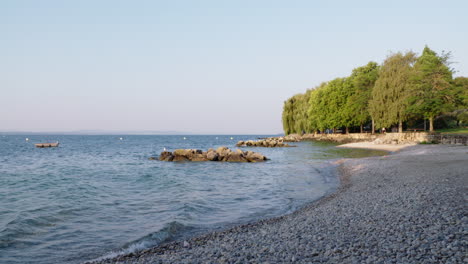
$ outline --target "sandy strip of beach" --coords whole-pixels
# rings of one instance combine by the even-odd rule
[[[220,232],[215,232],[183,241],[175,242],[134,254],[103,261],[103,263],[467,263],[468,231],[467,203],[468,173],[468,148],[464,146],[432,145],[416,145],[387,156],[343,160],[340,166],[341,176],[341,186],[337,192],[310,204],[292,214],[236,227]]]
[[[416,143],[412,144],[375,144],[372,142],[355,142],[357,143],[353,143],[343,144],[336,147],[347,148],[357,148],[372,149],[388,151],[393,152],[401,150],[405,148],[410,147],[416,145]]]

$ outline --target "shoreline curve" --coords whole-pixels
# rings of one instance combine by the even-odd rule
[[[339,145],[336,147],[345,148],[358,148],[369,149],[382,150],[392,152],[398,151],[403,149],[417,145],[416,143],[410,144],[375,144],[372,142],[367,142],[360,142],[350,143]]]
[[[465,175],[468,170],[468,148],[461,146],[427,145],[409,146],[392,155],[358,159],[345,159],[340,162],[339,169],[340,185],[336,192],[317,200],[290,214],[234,227],[223,231],[217,231],[182,241],[171,242],[154,248],[93,263],[181,263],[288,262],[292,263],[327,262],[333,263],[416,262],[428,261],[433,263],[464,262],[466,247],[468,221],[464,197],[468,184],[468,179]]]

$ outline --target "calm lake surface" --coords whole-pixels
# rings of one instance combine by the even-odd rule
[[[260,152],[272,160],[262,163],[231,163],[211,162],[177,163],[148,160],[149,156],[157,156],[163,149],[194,148],[206,150],[211,147],[226,146],[232,149],[238,140],[257,139],[266,135],[231,136],[222,135],[196,136],[161,136],[128,136],[0,135],[0,263],[75,263],[144,249],[164,242],[234,225],[286,214],[335,190],[339,183],[333,161],[343,157],[360,157],[383,154],[379,151],[343,149],[335,148],[335,144],[307,142],[293,143],[297,148],[240,148]],[[60,141],[59,148],[35,148],[34,143]]]

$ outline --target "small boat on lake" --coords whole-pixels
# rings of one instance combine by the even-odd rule
[[[37,143],[36,142],[35,147],[40,148],[54,147],[58,147],[59,146],[59,142],[58,141],[54,143]]]

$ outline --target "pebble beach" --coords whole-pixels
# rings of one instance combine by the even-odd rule
[[[140,252],[111,259],[100,260],[100,263],[467,263],[468,227],[467,199],[468,175],[468,148],[464,146],[442,145],[417,145],[408,147],[386,156],[357,159],[347,159],[339,161],[341,185],[338,191],[306,206],[291,214],[207,234],[182,241],[173,242]]]

